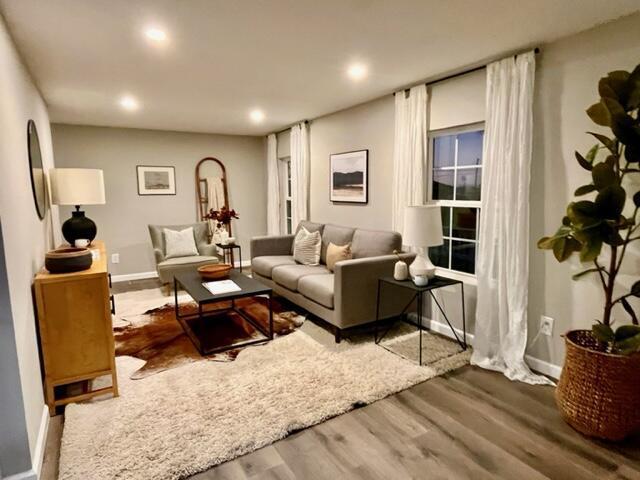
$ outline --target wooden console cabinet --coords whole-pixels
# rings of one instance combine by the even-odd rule
[[[107,393],[118,394],[111,312],[112,312],[106,250],[102,242],[96,240],[93,244],[94,257],[91,269],[65,274],[52,274],[43,269],[35,278],[34,284],[38,315],[38,321],[44,368],[45,397],[51,416],[55,415],[56,407],[65,404],[84,400]],[[95,389],[91,389],[91,380],[104,375],[111,376],[111,386]],[[62,387],[74,383],[82,384],[82,390],[69,396]]]

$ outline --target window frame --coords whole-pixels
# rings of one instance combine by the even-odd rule
[[[287,209],[288,204],[292,208],[291,168],[291,157],[289,156],[279,158],[281,168],[279,168],[279,174],[281,185],[280,189],[282,197],[281,207],[281,225],[283,234],[291,234],[293,229],[292,220],[292,216],[286,214],[293,209],[291,208]]]
[[[451,241],[461,241],[475,244],[476,250],[476,265],[478,252],[478,236],[481,218],[481,200],[459,200],[453,199],[449,200],[433,199],[434,139],[440,137],[455,135],[476,131],[485,131],[485,121],[427,131],[428,150],[426,172],[426,202],[444,207],[473,208],[477,209],[475,239],[453,237],[453,215],[450,215],[449,226],[449,232],[443,232],[443,236]],[[436,266],[436,274],[462,280],[476,280],[476,273],[470,273],[444,267]],[[437,168],[441,170],[454,170],[453,186],[456,190],[458,170],[464,170],[479,169],[483,172],[484,158],[480,165],[471,165],[457,166],[458,145],[456,141],[455,152],[455,165]],[[450,244],[448,264],[451,267],[453,250]]]

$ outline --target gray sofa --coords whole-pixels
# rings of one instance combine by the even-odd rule
[[[216,264],[220,261],[216,253],[216,246],[213,244],[209,244],[207,240],[208,226],[206,222],[200,222],[195,224],[175,225],[148,225],[156,263],[156,267],[160,281],[165,289],[165,293],[170,292],[173,284],[174,275],[179,272],[189,271],[195,267],[212,264]],[[165,240],[163,230],[166,228],[172,230],[182,230],[189,227],[193,227],[194,231],[194,238],[199,255],[166,259]]]
[[[297,264],[292,257],[294,235],[256,237],[251,240],[251,264],[253,277],[271,287],[275,292],[324,320],[333,326],[336,342],[340,342],[342,331],[346,329],[374,321],[376,317],[376,302],[378,277],[392,274],[397,257],[393,254],[393,250],[401,250],[402,239],[399,233],[387,231],[367,230],[329,224],[325,225],[306,221],[300,223],[310,231],[320,231],[322,237],[321,260],[320,265],[312,266]],[[411,299],[411,293],[401,289],[382,295],[380,307],[380,318],[387,318],[399,315]],[[328,270],[325,263],[327,246],[331,242],[339,246],[351,243],[353,259],[337,262],[333,273]],[[416,255],[412,253],[401,253],[402,259],[410,263]]]

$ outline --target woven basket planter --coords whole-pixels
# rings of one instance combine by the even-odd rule
[[[605,353],[602,344],[587,330],[575,330],[567,333],[565,337],[566,349],[566,358],[556,392],[556,402],[565,421],[578,431],[586,435],[608,440],[619,441],[630,435],[640,431],[640,353],[627,356]]]

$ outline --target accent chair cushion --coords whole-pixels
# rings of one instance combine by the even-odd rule
[[[351,245],[350,243],[340,246],[335,244],[331,242],[328,246],[326,256],[326,266],[329,271],[333,272],[336,262],[344,260],[352,259]]]
[[[164,228],[165,248],[165,258],[168,259],[180,257],[196,256],[199,255],[194,236],[194,231],[193,227],[189,227],[179,231]]]
[[[296,263],[291,255],[283,255],[279,256],[262,256],[253,258],[251,264],[252,270],[262,276],[268,278],[272,278],[272,271],[274,267],[285,265],[296,265]]]
[[[321,239],[320,231],[309,232],[306,228],[302,227],[297,233],[293,241],[294,252],[293,256],[295,261],[304,265],[318,265],[320,261]]]
[[[286,265],[273,268],[272,273],[272,279],[278,284],[292,291],[298,291],[298,283],[300,279],[306,276],[324,274],[329,275],[330,273],[323,265],[303,265],[297,264],[295,265]]]
[[[392,254],[394,250],[401,250],[402,246],[402,238],[400,234],[396,232],[360,229],[356,229],[354,233],[351,247],[353,258],[362,258]]]
[[[219,258],[214,256],[208,256],[198,255],[194,256],[182,257],[168,259],[158,263],[157,266],[158,276],[162,284],[173,283],[173,278],[176,273],[180,272],[184,272],[200,266],[220,263],[219,262]]]
[[[326,224],[322,232],[321,263],[327,263],[327,250],[330,243],[337,245],[344,245],[349,244],[352,240],[355,230],[354,228],[329,224]]]
[[[306,297],[328,308],[333,309],[334,307],[334,277],[333,273],[328,275],[308,275],[301,278],[298,283],[298,291]]]

